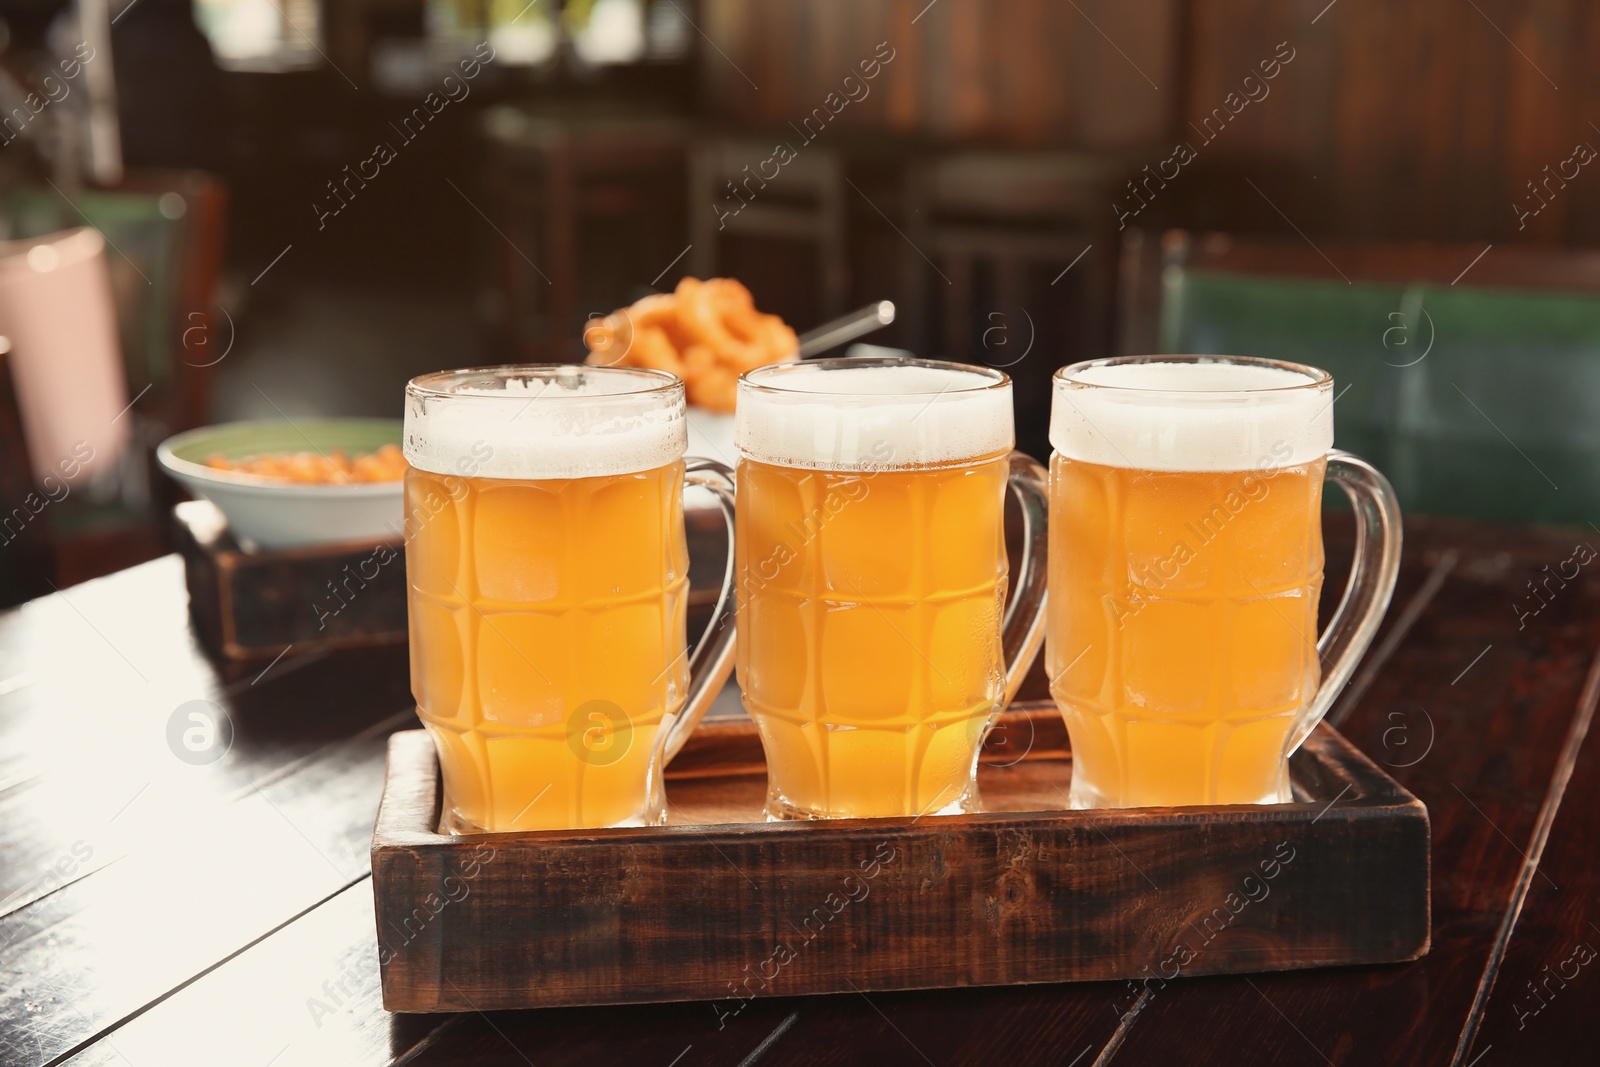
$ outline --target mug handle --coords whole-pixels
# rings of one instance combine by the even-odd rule
[[[735,485],[732,469],[719,461],[697,458],[686,463],[684,484],[705,488],[713,495],[723,513],[728,541],[727,561],[721,591],[710,622],[690,655],[688,663],[690,678],[687,694],[680,714],[671,727],[663,749],[662,767],[676,756],[725,684],[733,668],[735,647],[734,592],[735,561],[734,557]]]
[[[1402,521],[1397,497],[1389,481],[1372,464],[1350,453],[1334,450],[1328,456],[1325,480],[1338,484],[1350,500],[1356,516],[1356,535],[1351,574],[1338,607],[1316,646],[1321,662],[1332,664],[1325,672],[1317,695],[1307,704],[1293,730],[1284,753],[1285,759],[1299,748],[1345,688],[1359,662],[1373,640],[1393,594],[1399,570],[1402,540]]]
[[[1004,696],[1001,709],[1010,703],[1041,648],[1044,639],[1047,601],[1048,518],[1049,504],[1048,474],[1044,467],[1025,453],[1013,451],[1010,456],[1009,488],[1019,501],[1023,525],[1023,542],[1016,587],[1005,612],[1002,625],[1002,648],[1006,664]]]

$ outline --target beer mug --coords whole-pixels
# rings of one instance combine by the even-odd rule
[[[1333,449],[1333,381],[1327,372],[1306,366],[1252,358],[1155,356],[1100,360],[1068,366],[1055,374],[1051,428],[1050,608],[1047,662],[1052,691],[1070,733],[1073,756],[1070,802],[1075,808],[1279,803],[1291,800],[1287,761],[1323,717],[1372,640],[1395,587],[1402,527],[1397,500],[1386,478],[1362,459]],[[1324,478],[1342,487],[1355,508],[1357,537],[1352,575],[1326,633],[1317,639],[1318,602],[1323,578],[1321,503]]]
[[[685,386],[671,374],[648,370],[565,366],[510,366],[434,373],[411,380],[405,394],[406,550],[412,687],[420,717],[436,743],[444,784],[443,825],[454,833],[662,824],[666,815],[662,773],[727,677],[733,656],[729,563],[714,619],[692,657],[686,652],[687,558],[682,499],[685,482],[710,489],[732,527],[732,471],[708,460],[686,464]]]
[[[738,671],[746,708],[759,729],[768,762],[768,820],[951,814],[976,809],[975,773],[981,741],[1038,651],[1043,629],[1047,485],[1040,465],[1015,451],[1010,378],[996,370],[912,359],[846,359],[780,364],[749,371],[739,381],[735,430],[737,447]],[[1026,527],[1018,591],[1007,607],[1008,572],[1003,520],[1007,484],[1019,497]]]

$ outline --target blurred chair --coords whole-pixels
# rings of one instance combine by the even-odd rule
[[[1006,370],[1014,378],[1020,448],[1047,455],[1044,434],[1049,415],[1049,376],[1059,365],[1105,352],[1114,326],[1110,309],[1117,259],[1113,185],[1127,167],[1118,157],[1065,152],[960,151],[913,160],[907,170],[904,204],[906,246],[903,251],[902,312],[911,349],[960,361],[983,362]],[[1018,354],[1029,346],[1039,353],[1028,360]]]
[[[32,460],[14,390],[9,344],[0,357],[0,608],[6,608],[50,593],[52,576],[56,573],[55,559],[47,523],[31,521],[40,498],[31,473]]]
[[[690,250],[688,274],[703,278],[726,272],[721,241],[725,236],[767,238],[814,246],[817,305],[824,321],[845,312],[850,286],[846,229],[844,162],[837,152],[802,143],[787,162],[778,163],[773,141],[722,138],[700,141],[691,151],[689,187]]]
[[[1170,231],[1160,237],[1138,232],[1125,240],[1121,282],[1122,351],[1254,355],[1318,365],[1336,377],[1336,444],[1374,460],[1389,475],[1408,510],[1514,522],[1587,523],[1600,511],[1600,254],[1549,248],[1428,245],[1307,245]]]
[[[681,187],[690,127],[681,119],[570,105],[551,111],[506,105],[488,109],[481,120],[489,156],[481,172],[489,198],[489,225],[501,232],[485,236],[485,247],[491,248],[513,358],[525,361],[575,361],[583,356],[581,336],[586,313],[609,313],[618,304],[620,288],[645,286],[665,245],[657,233],[681,233]],[[584,287],[585,278],[616,271],[619,263],[628,263],[627,280]],[[594,249],[605,251],[604,262],[591,254]]]
[[[213,323],[226,239],[227,194],[220,180],[198,171],[133,171],[114,189],[82,188],[68,191],[30,186],[11,189],[0,205],[11,238],[25,239],[88,223],[104,235],[130,396],[138,396],[136,410],[165,434],[205,424],[209,419],[215,365],[231,333],[225,323]]]
[[[128,422],[121,420],[127,401],[104,238],[91,227],[76,227],[35,239],[0,242],[0,349],[4,350],[0,388],[0,466],[0,602],[8,604],[46,593],[58,578],[55,527],[72,498],[114,493],[128,440]]]
[[[196,171],[130,171],[114,189],[17,187],[7,191],[0,207],[10,238],[25,239],[88,223],[104,235],[122,359],[130,410],[118,420],[128,425],[133,445],[112,486],[97,482],[94,493],[75,493],[47,510],[57,581],[64,586],[165,552],[165,525],[177,492],[168,479],[153,474],[153,447],[166,435],[209,422],[215,367],[230,346],[232,330],[227,322],[214,322],[225,242],[226,192],[220,180]]]
[[[32,480],[46,488],[61,484],[65,470],[73,488],[92,486],[111,491],[129,438],[128,401],[104,236],[91,227],[80,226],[37,238],[0,242],[0,333],[9,352],[8,365],[31,460]]]

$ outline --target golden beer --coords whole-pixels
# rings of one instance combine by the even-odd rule
[[[1051,465],[1051,601],[1047,661],[1054,697],[1066,717],[1074,753],[1073,796],[1092,800],[1092,806],[1149,806],[1269,802],[1283,795],[1286,743],[1303,706],[1318,689],[1317,612],[1323,569],[1320,504],[1325,461],[1263,471],[1201,472],[1141,471],[1054,456]]]
[[[952,813],[971,809],[978,746],[1008,692],[1001,631],[1008,582],[1003,523],[1011,440],[1009,389],[996,389],[1003,376],[906,361],[827,361],[846,365],[831,373],[825,361],[748,376],[738,407],[740,456],[737,475],[738,661],[745,706],[758,726],[768,760],[770,818],[822,818]]]
[[[419,715],[436,742],[447,797],[446,824],[461,832],[593,827],[661,822],[664,812],[659,783],[664,731],[680,716],[690,692],[686,650],[687,559],[682,508],[682,387],[651,380],[631,384],[675,395],[679,416],[654,417],[652,406],[674,401],[634,397],[638,424],[629,429],[627,393],[590,395],[597,370],[514,368],[571,394],[540,392],[525,411],[479,403],[469,388],[433,400],[438,410],[408,418],[407,433],[406,524],[412,684]],[[449,403],[458,404],[464,414],[451,424]],[[519,408],[526,390],[510,396]]]
[[[1314,368],[1229,357],[1132,357],[1067,367],[1057,374],[1052,423],[1049,637],[1046,657],[1052,692],[1070,732],[1074,760],[1070,802],[1077,807],[1169,806],[1283,802],[1290,799],[1287,759],[1323,714],[1364,650],[1386,606],[1398,560],[1398,511],[1384,479],[1356,458],[1332,452],[1332,379]],[[1317,621],[1323,574],[1321,502],[1324,477],[1339,481],[1382,534],[1382,560],[1357,559],[1361,605],[1336,624],[1327,665],[1319,657]]]
[[[455,815],[468,825],[499,830],[607,826],[638,819],[648,804],[650,764],[663,719],[678,712],[687,686],[685,647],[687,560],[681,508],[682,462],[649,471],[616,476],[555,480],[455,478],[413,470],[406,477],[413,689],[421,717],[435,739]]]
[[[962,803],[982,730],[995,710],[1004,680],[999,629],[1008,573],[1001,524],[1008,463],[1004,454],[957,466],[864,474],[796,469],[747,460],[738,467],[740,583],[740,674],[747,709],[760,727],[768,757],[768,773],[790,807],[836,816],[916,814]]]

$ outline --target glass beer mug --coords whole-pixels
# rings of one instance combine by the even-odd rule
[[[766,812],[769,820],[948,814],[975,810],[975,769],[982,739],[1037,652],[1043,631],[1046,482],[1039,464],[1015,452],[1010,379],[996,370],[910,359],[849,359],[780,364],[747,372],[739,382],[736,415],[737,470],[738,670],[746,708],[760,730],[770,784]],[[1007,605],[1008,573],[1003,518],[1008,483],[1019,496],[1027,529],[1017,593]]]
[[[715,616],[693,657],[686,650],[687,556],[681,496],[685,482],[710,489],[732,525],[732,486],[729,468],[704,460],[686,466],[685,386],[671,374],[646,370],[564,366],[512,366],[436,373],[416,378],[407,386],[405,419],[407,572],[412,687],[420,716],[436,743],[444,782],[443,824],[455,833],[661,824],[666,814],[661,774],[728,676],[732,655],[730,563]]]
[[[1333,449],[1333,382],[1328,372],[1307,366],[1250,358],[1158,356],[1100,360],[1068,366],[1055,375],[1051,429],[1050,611],[1047,662],[1052,692],[1069,729],[1074,760],[1070,801],[1075,808],[1277,803],[1291,800],[1287,762],[1342,691],[1377,630],[1397,580],[1401,540],[1400,510],[1389,482],[1364,460]],[[1323,574],[1321,503],[1324,478],[1342,487],[1355,507],[1357,537],[1352,577],[1327,630],[1319,640],[1316,629]]]

